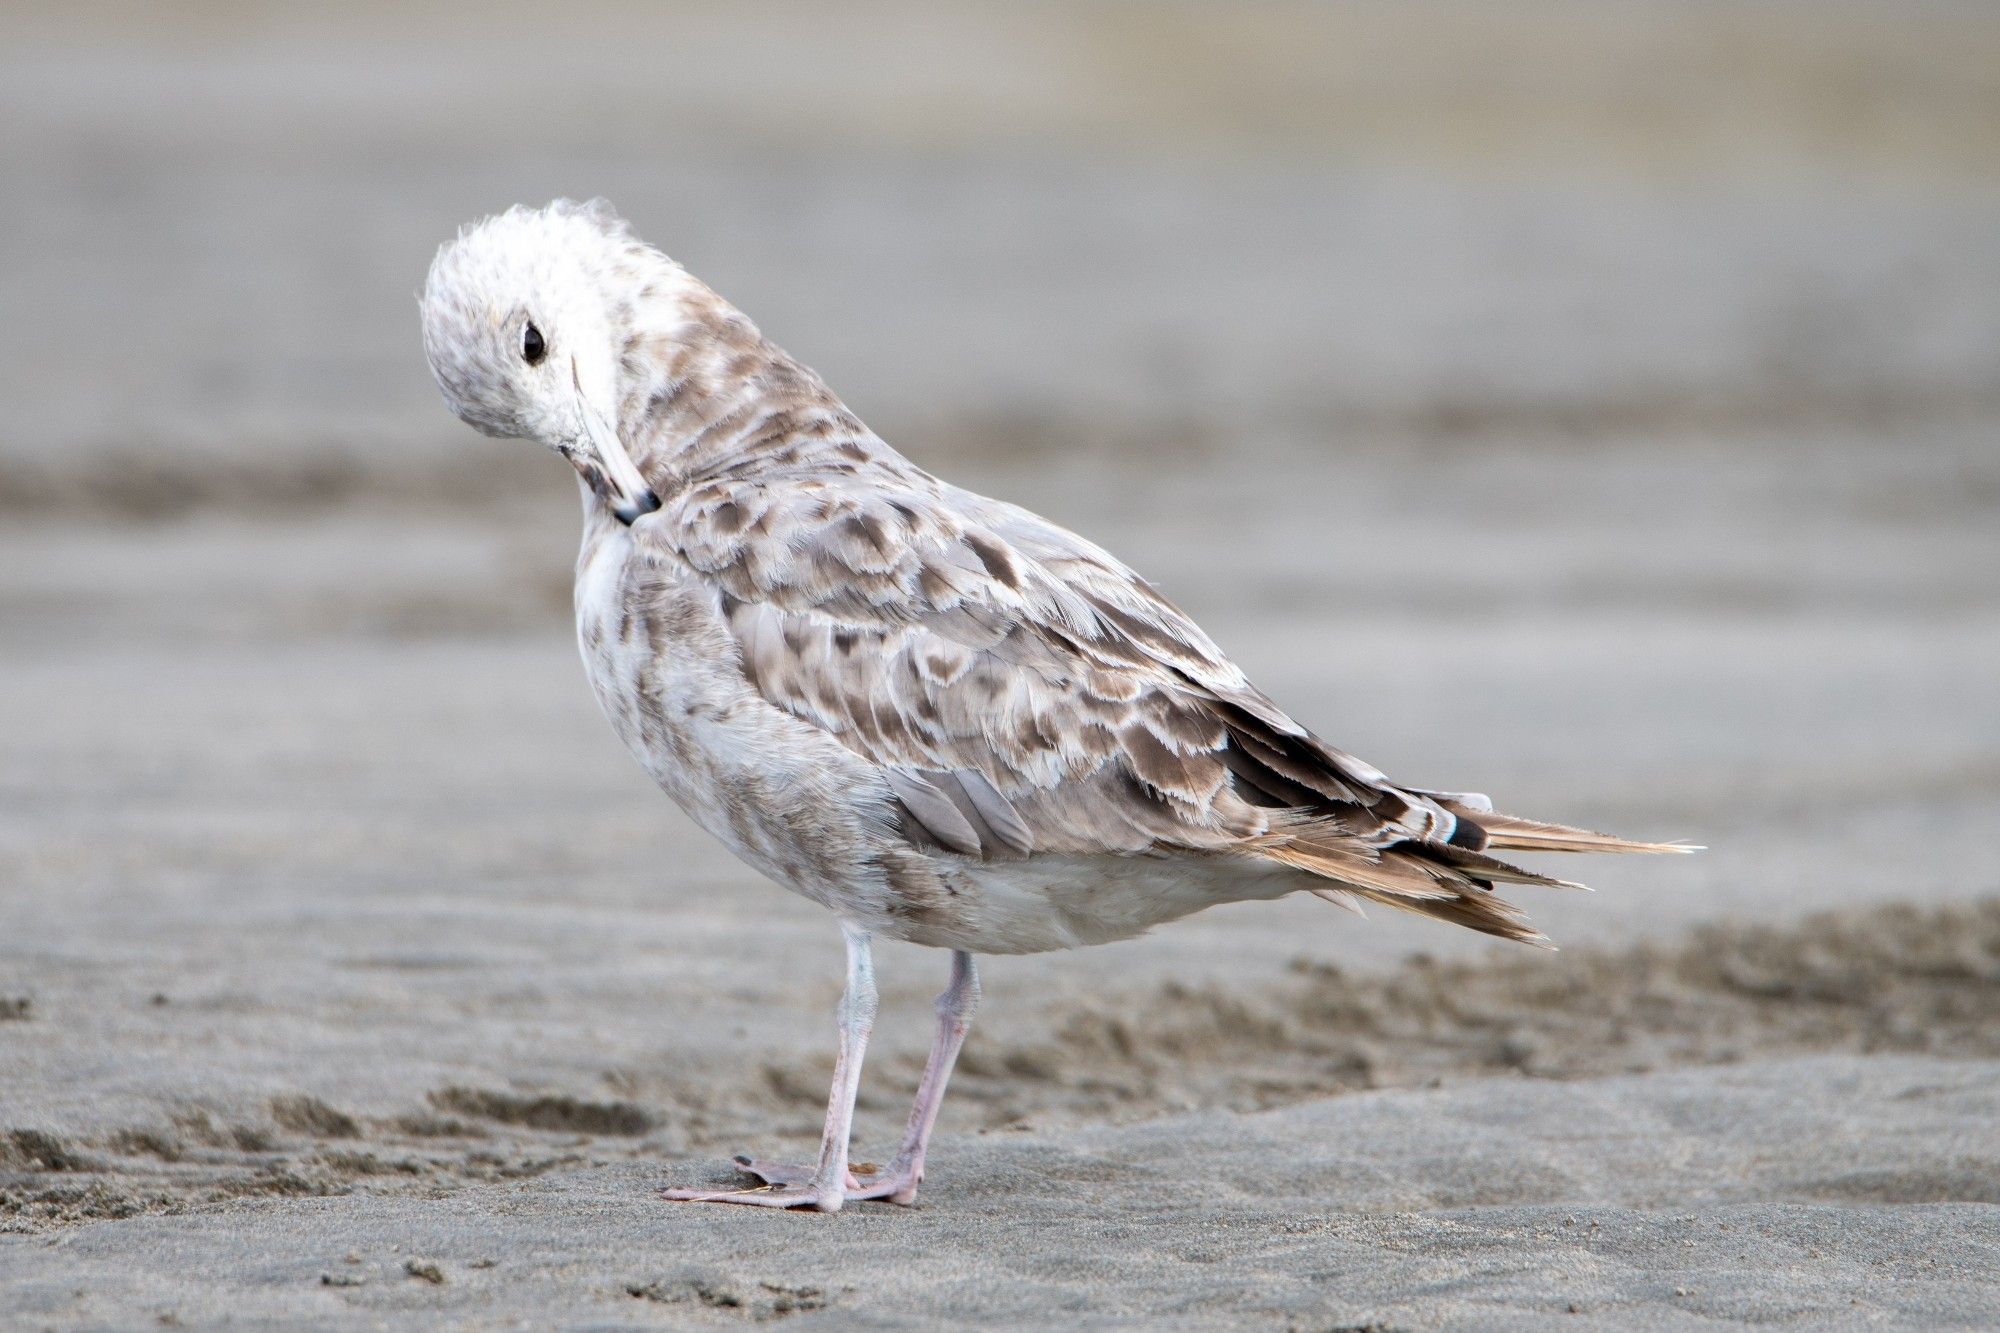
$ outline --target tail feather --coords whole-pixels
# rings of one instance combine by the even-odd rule
[[[1344,889],[1329,887],[1320,887],[1308,890],[1315,896],[1359,917],[1366,918],[1366,914],[1362,907],[1356,894]]]
[[[1385,850],[1344,847],[1295,837],[1258,848],[1258,854],[1335,882],[1312,892],[1352,911],[1356,897],[1512,940],[1546,946],[1547,938],[1527,924],[1523,912],[1491,890],[1493,879],[1504,878],[1510,882],[1564,884],[1475,854],[1429,844],[1405,844]],[[1460,858],[1481,864],[1462,868],[1452,862]],[[1433,859],[1432,852],[1449,852],[1451,859]]]
[[[1464,823],[1473,824],[1485,834],[1483,851],[1452,842],[1406,840],[1381,847],[1353,837],[1347,830],[1309,817],[1286,823],[1252,849],[1254,854],[1307,872],[1331,883],[1311,888],[1312,893],[1358,913],[1358,898],[1434,918],[1507,939],[1552,948],[1545,936],[1528,924],[1522,911],[1495,892],[1496,883],[1582,889],[1588,886],[1516,867],[1487,853],[1493,850],[1635,853],[1685,853],[1702,849],[1685,843],[1636,841],[1573,827],[1498,814],[1478,807],[1478,798],[1448,796],[1438,802]]]
[[[1449,845],[1436,847],[1433,853],[1475,881],[1520,884],[1592,892],[1588,885],[1575,881],[1542,874],[1521,868],[1489,855]]]
[[[1487,845],[1492,848],[1516,851],[1667,854],[1700,851],[1701,847],[1681,842],[1650,842],[1627,839],[1599,832],[1491,812],[1448,807],[1454,814],[1479,826],[1487,836]]]

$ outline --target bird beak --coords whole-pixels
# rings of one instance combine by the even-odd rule
[[[627,454],[615,430],[593,406],[582,388],[573,362],[573,378],[576,382],[578,407],[584,430],[577,452],[590,455],[584,459],[571,458],[582,473],[596,485],[621,523],[628,527],[638,519],[659,509],[662,503]]]

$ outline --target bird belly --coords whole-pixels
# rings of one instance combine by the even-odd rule
[[[979,953],[1034,953],[1077,948],[1136,937],[1157,926],[1225,902],[1281,897],[1304,886],[1306,878],[1288,868],[1228,855],[1181,853],[1127,856],[1038,855],[1021,860],[980,862],[961,859],[950,878],[960,890],[950,920],[896,932],[912,942]]]

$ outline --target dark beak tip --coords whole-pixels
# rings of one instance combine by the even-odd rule
[[[630,501],[614,508],[614,514],[624,525],[629,526],[639,518],[661,509],[661,502],[657,495],[651,488],[647,488]]]

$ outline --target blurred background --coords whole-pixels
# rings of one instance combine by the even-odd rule
[[[567,601],[577,506],[568,470],[530,445],[480,439],[446,413],[422,363],[414,297],[432,253],[462,223],[513,203],[600,194],[831,381],[882,435],[922,464],[1080,527],[1154,577],[1304,721],[1409,783],[1489,791],[1520,812],[1713,846],[1705,857],[1591,867],[1595,898],[1541,896],[1535,914],[1565,944],[1628,940],[1700,920],[1786,919],[1822,907],[1980,897],[2000,883],[2000,12],[1985,4],[1747,0],[1408,5],[1404,4],[32,5],[0,11],[0,982],[69,1021],[9,1046],[8,1113],[127,1125],[168,1099],[333,1085],[347,1107],[404,1105],[445,1080],[573,1085],[729,1051],[820,1047],[838,970],[832,923],[735,864],[654,793],[596,715],[574,654]],[[1009,961],[988,972],[995,1021],[1024,1031],[1096,991],[1190,976],[1258,984],[1302,956],[1361,965],[1485,942],[1299,902],[1226,909],[1094,958]],[[883,966],[891,1006],[933,990],[942,961],[901,950]],[[810,1129],[816,1088],[771,1103]]]

